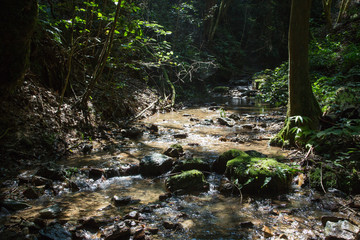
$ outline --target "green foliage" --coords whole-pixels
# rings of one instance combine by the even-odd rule
[[[257,88],[260,92],[258,98],[274,106],[286,106],[288,99],[288,90],[287,86],[288,82],[288,63],[286,62],[273,70],[268,69],[261,72],[257,73],[253,76],[253,82],[255,82]]]
[[[329,34],[324,40],[320,42],[315,40],[312,41],[310,45],[310,50],[309,54],[310,62],[310,66],[312,71],[321,71],[334,72],[338,69],[339,65],[338,63],[341,58],[339,51],[343,48],[340,42],[333,39]]]

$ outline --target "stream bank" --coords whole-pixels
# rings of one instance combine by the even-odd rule
[[[338,191],[334,191],[323,194],[308,188],[308,180],[303,173],[299,173],[294,179],[291,190],[287,193],[273,197],[244,195],[230,191],[221,193],[220,186],[224,183],[230,183],[221,175],[208,170],[204,172],[210,189],[202,193],[179,195],[169,193],[165,187],[165,181],[171,173],[166,172],[158,177],[145,177],[141,175],[141,161],[147,156],[165,153],[172,145],[177,144],[182,146],[184,152],[171,158],[174,163],[187,159],[201,159],[210,167],[223,152],[232,149],[239,149],[245,151],[256,151],[290,165],[302,165],[306,167],[307,162],[301,152],[267,146],[268,139],[281,128],[285,112],[281,109],[272,109],[258,103],[237,98],[218,98],[208,104],[195,105],[167,113],[159,113],[139,121],[131,128],[113,129],[106,131],[107,138],[86,139],[74,151],[72,156],[51,162],[43,163],[29,170],[25,170],[15,178],[2,183],[1,232],[5,239],[321,239],[327,236],[338,237],[345,236],[356,237],[358,231],[355,225],[359,223],[356,210],[360,205],[356,197],[348,198]]]

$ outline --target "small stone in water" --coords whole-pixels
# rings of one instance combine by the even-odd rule
[[[240,225],[241,228],[251,228],[255,225],[250,221],[244,221],[246,222],[241,222]]]
[[[177,225],[177,224],[170,221],[165,221],[164,220],[163,225],[166,229],[175,229]]]
[[[112,199],[113,203],[114,201],[115,206],[124,206],[131,203],[132,199],[132,198],[127,196],[123,197],[120,197],[116,195],[114,195]]]

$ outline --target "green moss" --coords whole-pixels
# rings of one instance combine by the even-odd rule
[[[170,147],[175,149],[179,151],[179,152],[183,152],[183,147],[179,144],[174,144],[170,146]]]
[[[213,90],[214,93],[221,93],[219,94],[227,93],[229,91],[229,87],[223,86],[216,86],[218,87],[214,87]]]
[[[225,171],[227,162],[232,159],[239,157],[240,158],[250,158],[250,156],[246,153],[240,150],[234,149],[230,150],[229,150],[220,155],[215,161],[212,167],[212,170],[220,174],[223,174]]]
[[[195,170],[189,170],[176,175],[171,177],[166,180],[166,188],[172,192],[180,190],[183,193],[196,192],[201,191],[208,190],[209,186],[209,184],[205,181],[205,177],[203,173],[201,171]]]
[[[278,193],[286,191],[289,188],[293,175],[297,170],[277,161],[276,159],[272,158],[259,158],[257,157],[249,158],[238,157],[227,162],[226,175],[235,181],[244,192],[255,193]]]

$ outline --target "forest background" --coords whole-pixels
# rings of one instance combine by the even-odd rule
[[[29,154],[37,158],[53,153],[57,154],[68,149],[70,136],[92,138],[100,131],[121,125],[143,114],[143,110],[154,112],[170,108],[177,104],[194,102],[214,91],[227,92],[230,86],[240,79],[247,79],[259,92],[258,99],[277,107],[286,106],[288,98],[288,36],[290,9],[290,1],[275,1],[253,0],[235,1],[229,0],[187,1],[178,0],[136,1],[90,1],[32,0],[5,3],[1,17],[1,87],[1,126],[0,139],[3,156],[8,159]],[[358,179],[360,148],[359,144],[360,30],[359,0],[313,1],[310,25],[310,76],[313,91],[321,107],[323,114],[322,129],[312,130],[299,126],[291,129],[296,136],[295,146],[319,154],[324,158],[319,169],[328,169],[330,182],[324,181],[326,188],[335,183],[348,191],[355,191],[351,183]],[[336,171],[334,167],[339,168],[346,178],[341,184],[332,182]],[[33,101],[40,102],[40,109],[31,108]],[[296,121],[307,122],[307,117],[297,116]],[[284,139],[282,145],[288,147],[289,143]],[[20,145],[21,151],[13,151]]]

